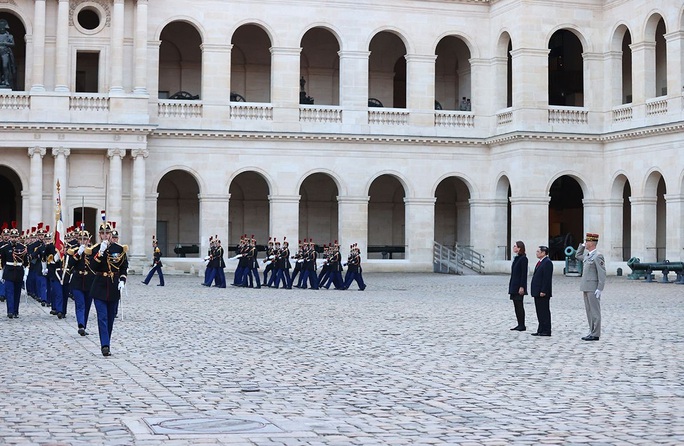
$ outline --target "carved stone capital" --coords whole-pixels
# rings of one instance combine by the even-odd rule
[[[125,158],[126,153],[126,149],[114,148],[112,149],[108,149],[107,152],[107,157],[111,159],[112,158],[116,156],[117,156],[121,159]]]
[[[46,148],[44,147],[29,147],[28,150],[28,156],[32,158],[33,158],[34,155],[39,155],[41,159],[46,155]]]
[[[53,157],[57,157],[61,155],[65,156],[63,157],[67,157],[69,156],[71,151],[69,148],[59,147],[55,147],[53,148],[52,149],[52,153]]]
[[[149,149],[145,148],[141,149],[132,149],[131,152],[131,156],[134,160],[135,159],[140,156],[144,157],[142,158],[147,158],[149,155]]]

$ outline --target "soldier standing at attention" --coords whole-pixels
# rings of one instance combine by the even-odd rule
[[[9,244],[9,230],[8,226],[6,222],[4,222],[0,234],[0,261],[2,258],[2,252],[7,244]],[[5,284],[2,278],[3,271],[0,271],[0,302],[6,302],[5,291]],[[0,269],[3,267],[0,263]]]
[[[147,276],[143,282],[147,286],[156,271],[158,273],[160,282],[157,286],[164,286],[164,277],[162,269],[162,261],[161,263],[162,252],[158,246],[158,242],[155,236],[153,234],[152,238],[153,254],[153,258],[152,267],[149,272]]]
[[[28,267],[29,263],[29,258],[26,246],[20,242],[20,234],[18,229],[16,229],[16,221],[12,221],[12,228],[9,232],[9,243],[5,244],[0,253],[0,281],[4,281],[8,318],[18,318],[18,311],[20,300],[22,285],[24,278],[24,267]]]
[[[68,250],[68,254],[71,255],[73,263],[70,283],[70,287],[74,297],[76,318],[78,326],[78,332],[82,337],[88,334],[86,331],[92,300],[90,296],[90,290],[94,276],[90,269],[88,262],[89,258],[85,253],[86,249],[90,247],[90,233],[84,229],[78,232],[78,239],[79,245]]]
[[[101,223],[99,230],[100,243],[85,250],[86,254],[90,256],[89,261],[94,277],[90,292],[96,308],[102,356],[110,356],[110,344],[114,321],[118,310],[121,294],[125,288],[127,278],[128,262],[127,256],[128,246],[124,246],[112,241],[112,226],[110,222]]]
[[[590,333],[581,339],[587,341],[598,341],[600,337],[601,325],[601,316],[600,299],[605,285],[606,273],[605,260],[603,254],[597,251],[596,247],[599,239],[599,235],[594,233],[586,233],[585,244],[580,244],[575,255],[577,259],[583,261],[582,277],[580,284],[580,289],[583,293],[585,307]]]

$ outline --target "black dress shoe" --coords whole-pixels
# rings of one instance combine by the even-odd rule
[[[55,310],[51,310],[50,313],[52,315],[56,315],[57,313],[57,311]]]
[[[78,330],[79,335],[84,336],[86,335],[85,329],[82,327],[81,326]]]
[[[58,319],[62,319],[66,316],[62,313],[61,312],[57,313],[57,315]]]
[[[586,341],[598,341],[599,339],[599,337],[588,335],[590,336],[583,337],[582,339]]]
[[[541,336],[541,333],[531,333],[532,336]]]
[[[148,283],[144,281],[142,281],[140,282],[146,285],[148,285]]]
[[[14,314],[11,314],[11,313],[6,316],[11,319],[14,318]]]
[[[551,333],[540,333],[539,336],[548,337],[552,336],[551,335]]]
[[[104,346],[101,348],[102,354],[102,355],[106,357],[111,355],[109,346]]]
[[[521,331],[526,331],[526,327],[524,326],[518,326],[513,328],[510,330]]]
[[[160,286],[162,287],[165,285],[163,284],[159,284],[156,286]]]

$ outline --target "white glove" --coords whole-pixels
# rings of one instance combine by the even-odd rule
[[[120,281],[118,285],[118,289],[120,293],[121,292],[124,290],[125,286],[125,282],[121,281]]]
[[[85,249],[85,245],[80,245],[79,249],[78,250],[78,254],[80,257],[83,253]]]
[[[4,277],[3,279],[4,274],[4,270],[0,270],[0,283],[4,283]]]
[[[599,299],[601,298],[601,294],[602,294],[601,290],[597,289],[595,291],[595,296],[598,300]]]
[[[106,240],[101,242],[99,252],[101,254],[103,254],[106,249],[107,249],[108,243]]]
[[[57,262],[60,260],[60,255],[59,251],[57,251],[54,256],[54,261]]]
[[[28,276],[29,270],[28,268],[24,268],[24,272],[23,279],[25,282]]]
[[[211,257],[207,256],[204,258],[204,261],[208,261],[210,258]]]

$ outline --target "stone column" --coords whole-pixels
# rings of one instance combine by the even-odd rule
[[[32,42],[33,44],[32,54],[33,58],[32,63],[32,80],[31,93],[45,92],[44,78],[45,70],[45,30],[46,4],[45,0],[35,0],[34,7],[33,30]]]
[[[678,117],[682,107],[683,103],[682,95],[684,91],[684,31],[679,30],[671,33],[665,34],[667,55],[667,88],[670,106],[667,108],[673,112],[676,111]]]
[[[297,243],[299,236],[299,209],[300,195],[295,195],[289,196],[281,195],[277,196],[273,195],[268,196],[270,206],[269,213],[270,220],[269,223],[269,234],[277,234],[276,237],[286,237],[290,244],[290,249],[294,252],[297,248]]]
[[[508,203],[507,199],[469,199],[470,217],[468,222],[470,229],[469,243],[473,249],[483,255],[486,263],[506,260],[506,250],[509,250],[507,236],[507,220],[506,216]],[[460,208],[459,206],[459,222],[461,219]],[[489,222],[483,225],[482,222]]]
[[[666,248],[665,259],[672,261],[681,261],[684,257],[684,229],[681,222],[684,221],[684,195],[676,194],[665,194],[666,208],[666,224],[667,228],[666,239]]]
[[[368,205],[370,197],[366,196],[338,196],[338,215],[339,241],[343,256],[349,252],[348,250],[350,245],[356,243],[364,257],[367,258],[368,232]]]
[[[146,186],[146,159],[149,155],[149,150],[146,148],[131,150],[131,156],[133,159],[133,173],[131,195],[131,226],[130,230],[131,236],[131,257],[137,257],[141,259],[146,258],[146,249],[148,245],[151,246],[151,240],[148,244],[147,232],[145,226],[145,208]]]
[[[471,99],[471,109],[479,116],[485,115],[489,116],[493,115],[496,110],[494,105],[495,101],[493,86],[495,82],[493,76],[494,72],[492,68],[492,64],[490,60],[484,59],[470,58],[470,73],[468,77],[470,83]],[[504,82],[504,89],[506,84]]]
[[[68,213],[67,199],[68,189],[67,157],[70,155],[70,149],[62,147],[56,147],[52,149],[52,154],[54,158],[53,194],[53,205],[56,206],[57,192],[56,184],[58,180],[60,184],[60,197],[62,204],[62,218],[65,228],[69,226],[69,222],[71,219]]]
[[[58,0],[58,6],[56,40],[55,73],[55,91],[60,92],[69,92],[68,79],[68,62],[71,58],[69,52],[69,0]]]
[[[656,242],[656,233],[657,197],[630,197],[632,216],[632,227],[639,230],[632,230],[632,257],[636,257],[640,258],[641,262],[655,262],[657,257]]]
[[[623,101],[622,90],[623,92],[622,58],[623,54],[622,51],[612,51],[605,54],[604,78],[603,82],[604,94],[602,100],[605,101],[606,109],[610,110],[615,107],[622,105]]]
[[[434,233],[434,209],[436,200],[435,196],[426,198],[404,198],[406,217],[406,228],[405,232],[406,248],[406,259],[410,260],[411,264],[416,266],[417,271],[427,272],[432,271],[432,264]]]
[[[528,252],[533,254],[539,245],[548,245],[549,237],[549,206],[550,198],[547,194],[542,196],[514,196],[510,197],[511,207],[511,233],[514,239],[523,241],[526,245]],[[530,258],[534,261],[534,256]]]
[[[529,128],[529,123],[539,123],[543,128],[547,128],[548,116],[548,60],[549,48],[518,48],[511,51],[512,58],[513,86],[513,101],[515,112],[514,122],[525,123]]]
[[[368,126],[368,106],[369,90],[368,77],[369,61],[370,51],[339,51],[340,63],[340,105],[343,110],[343,124],[353,126]],[[358,131],[362,131],[361,127]]]
[[[107,221],[115,221],[117,225],[121,225],[122,214],[122,160],[126,154],[126,149],[113,148],[115,149],[108,149],[107,154],[109,161],[108,186],[106,199],[107,203],[106,214]]]
[[[301,48],[277,47],[271,47],[272,60],[271,73],[271,102],[273,106],[274,124],[277,128],[279,123],[299,123],[300,58]]]
[[[229,228],[229,206],[230,194],[199,194],[200,220],[200,241],[201,245],[200,252],[200,258],[203,258],[205,254],[209,249],[209,238],[217,234],[222,243],[224,251],[228,252]]]
[[[43,201],[43,158],[46,153],[46,147],[32,147],[28,149],[28,155],[30,158],[30,168],[29,195],[28,199],[29,203],[28,224],[33,225],[43,221],[42,211]]]
[[[615,262],[622,262],[624,249],[623,242],[623,236],[624,232],[623,223],[623,212],[624,200],[620,198],[618,199],[612,199],[604,201],[603,208],[598,211],[605,213],[605,223],[603,231],[599,240],[601,251],[604,255],[608,264]],[[593,229],[589,226],[585,226],[588,232],[593,232]]]
[[[655,90],[655,58],[656,42],[638,42],[630,45],[632,52],[632,78],[633,104],[643,104],[645,100],[657,96]]]
[[[134,94],[139,95],[148,95],[146,80],[147,76],[147,66],[148,62],[147,53],[148,44],[147,39],[148,15],[148,0],[137,0],[135,14],[135,24],[134,47],[135,55],[134,90]]]
[[[584,74],[583,101],[584,107],[591,112],[600,112],[603,105],[603,99],[601,95],[596,95],[590,94],[592,86],[600,85],[604,80],[604,66],[606,62],[602,53],[593,53],[586,52],[582,53],[584,69],[583,70]],[[616,83],[614,78],[612,83]]]
[[[124,0],[114,0],[111,23],[111,60],[110,64],[111,80],[109,94],[116,93],[120,94],[124,92],[123,85],[123,52],[124,30]]]
[[[490,69],[492,73],[492,85],[488,86],[484,85],[479,81],[474,83],[477,90],[477,94],[482,94],[479,87],[489,87],[487,96],[489,99],[489,103],[493,114],[503,109],[507,108],[507,93],[508,91],[507,82],[508,57],[493,57],[490,61]],[[478,107],[483,106],[480,99],[478,99]],[[475,97],[473,93],[473,98]]]
[[[225,123],[230,120],[230,109],[228,105],[230,101],[231,69],[231,59],[232,45],[220,44],[202,44],[202,71],[201,98],[203,106],[203,122],[213,127],[225,127]]]
[[[584,232],[589,232],[603,234],[604,223],[603,219],[604,217],[605,201],[598,199],[583,199],[584,219],[583,224],[584,228]]]
[[[407,63],[407,108],[410,113],[410,125],[417,126],[431,127],[434,126],[435,114],[435,65],[436,55],[428,55],[410,54],[405,56]]]

